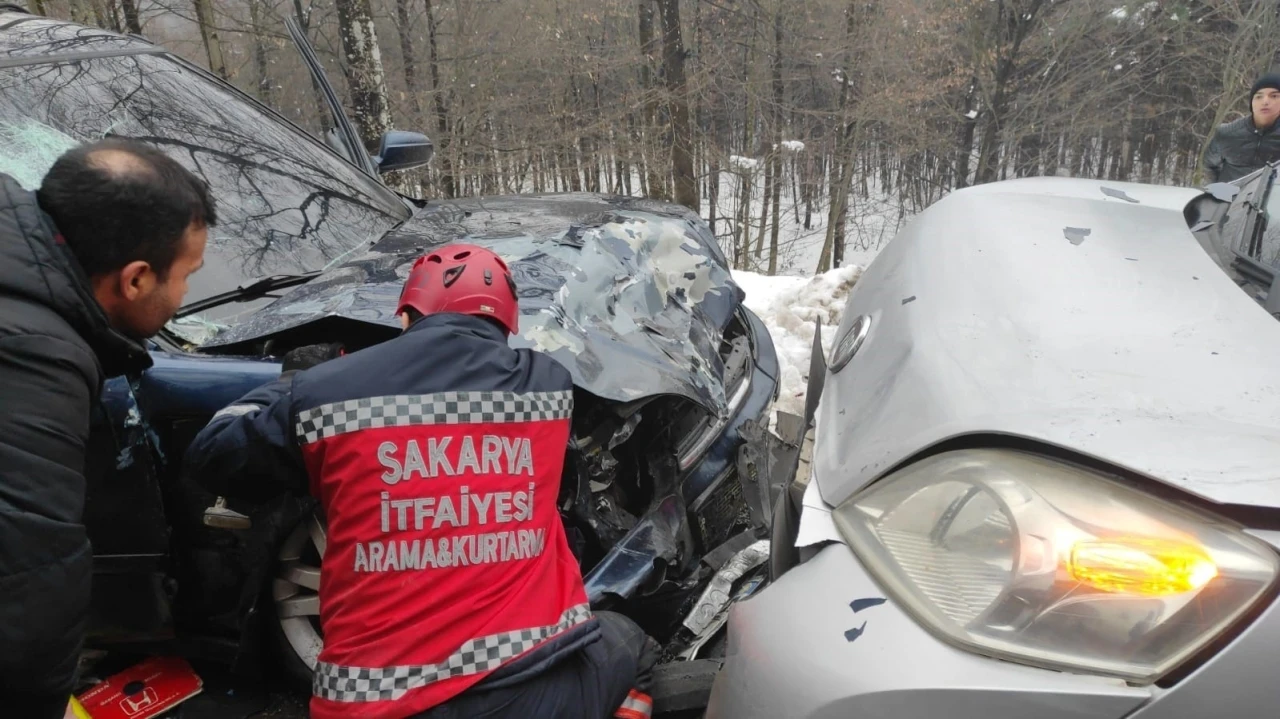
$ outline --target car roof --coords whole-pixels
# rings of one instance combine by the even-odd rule
[[[0,67],[76,55],[105,53],[158,52],[159,48],[145,39],[24,12],[12,5],[0,5]]]

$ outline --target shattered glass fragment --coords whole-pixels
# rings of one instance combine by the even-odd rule
[[[44,176],[59,156],[79,143],[76,139],[47,125],[28,119],[24,119],[14,124],[0,123],[0,172],[14,177],[24,189],[33,191],[38,189]]]
[[[184,341],[197,345],[203,345],[230,327],[226,324],[206,320],[197,315],[189,315],[184,317],[172,319],[165,327]]]

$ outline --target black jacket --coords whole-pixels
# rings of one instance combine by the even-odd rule
[[[104,377],[148,366],[151,360],[142,346],[111,330],[84,274],[31,194],[6,175],[0,175],[0,702],[16,716],[37,716],[36,702],[67,701],[86,624],[93,557],[81,519],[86,491],[84,469],[91,410],[99,395]]]
[[[1234,121],[1223,124],[1218,127],[1210,144],[1205,160],[1206,170],[1211,181],[1218,182],[1230,182],[1258,170],[1268,163],[1280,160],[1280,121],[1267,130],[1259,130],[1255,127],[1251,116],[1244,116]]]

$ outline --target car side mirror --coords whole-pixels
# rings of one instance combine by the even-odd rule
[[[417,168],[429,163],[434,153],[434,145],[426,135],[420,133],[403,131],[387,131],[381,138],[379,152],[373,159],[380,173]]]

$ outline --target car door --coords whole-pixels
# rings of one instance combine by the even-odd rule
[[[103,641],[131,641],[162,638],[171,635],[172,616],[171,601],[174,588],[166,574],[169,545],[169,529],[157,475],[158,453],[153,434],[137,402],[134,385],[137,378],[119,377],[108,380],[91,416],[91,432],[86,454],[87,493],[84,520],[94,551],[94,574],[89,637]]]

